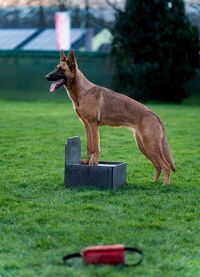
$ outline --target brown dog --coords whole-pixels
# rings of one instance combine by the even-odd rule
[[[46,76],[47,80],[54,81],[51,86],[50,91],[52,92],[56,89],[64,85],[65,88],[73,104],[75,110],[84,125],[87,138],[87,154],[86,159],[80,162],[86,164],[97,165],[99,161],[100,149],[99,134],[98,127],[104,125],[133,128],[136,143],[141,152],[152,162],[156,170],[154,181],[158,180],[163,169],[164,175],[164,184],[167,185],[170,181],[170,172],[172,169],[175,173],[175,166],[167,144],[164,128],[162,123],[158,116],[156,115],[145,106],[138,102],[122,94],[117,93],[104,87],[98,86],[88,80],[78,68],[76,58],[73,50],[71,50],[67,58],[62,50],[60,54],[60,63],[57,65],[55,70]]]

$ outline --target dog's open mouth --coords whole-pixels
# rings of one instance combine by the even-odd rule
[[[60,79],[60,80],[55,81],[51,84],[50,88],[50,92],[54,92],[55,90],[56,89],[57,89],[64,85],[65,81],[64,79]]]

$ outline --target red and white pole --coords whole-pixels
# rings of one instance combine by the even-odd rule
[[[56,48],[59,50],[69,50],[70,48],[70,16],[69,12],[57,12],[55,15],[55,22],[56,40]]]

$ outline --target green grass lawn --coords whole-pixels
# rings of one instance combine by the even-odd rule
[[[25,276],[78,276],[82,277],[107,276],[111,277],[126,276],[171,276],[197,276],[200,272],[200,240],[199,225],[200,195],[199,191],[200,179],[200,106],[151,105],[152,109],[160,116],[165,125],[171,150],[173,154],[177,170],[177,174],[172,174],[171,185],[167,187],[162,186],[162,180],[156,184],[151,181],[154,173],[150,162],[142,156],[136,148],[131,130],[101,127],[101,160],[124,161],[128,162],[127,183],[122,190],[68,189],[63,188],[64,148],[65,140],[71,136],[80,135],[83,143],[83,157],[86,143],[82,125],[73,111],[71,103],[65,101],[61,102],[26,102],[4,101],[0,100],[0,143],[1,148],[0,167],[0,276]],[[135,268],[111,267],[104,266],[100,267],[85,266],[78,260],[74,260],[72,267],[63,266],[62,257],[68,253],[75,252],[88,245],[116,244],[121,243],[142,249],[146,255],[143,264]]]

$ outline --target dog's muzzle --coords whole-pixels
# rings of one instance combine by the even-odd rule
[[[55,70],[56,71],[51,72],[44,77],[47,79],[47,80],[52,82],[51,86],[50,87],[50,92],[54,92],[56,88],[57,89],[61,87],[65,84],[67,80],[65,75],[62,73],[60,73]]]

